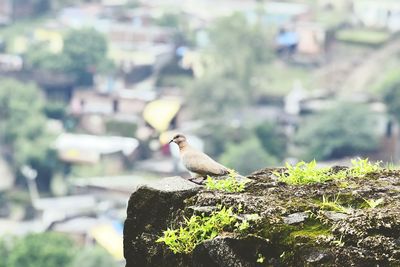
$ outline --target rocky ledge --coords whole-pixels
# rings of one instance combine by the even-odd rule
[[[278,181],[275,173],[284,169],[263,169],[250,175],[244,191],[239,193],[232,193],[216,190],[210,190],[178,177],[169,177],[151,186],[143,186],[133,193],[129,202],[124,230],[124,250],[127,267],[164,266],[168,267],[185,266],[305,266],[400,266],[400,171],[381,170],[362,177],[347,177],[346,179],[306,185],[289,185]],[[248,225],[239,232],[231,227],[225,227],[210,239],[200,242],[191,251],[184,253],[174,253],[164,242],[156,242],[167,228],[178,229],[186,223],[184,218],[190,218],[193,214],[204,215],[222,207],[232,207],[236,221],[241,222],[246,221]]]

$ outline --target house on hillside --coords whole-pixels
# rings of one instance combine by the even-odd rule
[[[381,29],[386,29],[393,32],[396,32],[400,30],[400,2],[396,0],[382,0],[378,1],[372,0],[358,0],[353,2],[353,11],[355,24],[356,23],[366,27]]]
[[[265,23],[272,23],[279,26],[284,25],[308,18],[310,14],[310,9],[309,5],[301,3],[285,2],[272,2],[268,1],[262,6],[265,12],[264,19]]]
[[[153,26],[146,26],[140,25],[136,26],[129,23],[118,23],[111,26],[107,34],[110,44],[109,55],[110,59],[114,61],[118,67],[122,69],[124,73],[129,73],[136,70],[141,72],[143,67],[150,67],[152,73],[156,73],[164,66],[172,60],[174,55],[174,49],[173,38],[174,32],[170,29]]]
[[[10,54],[6,54],[0,53],[0,72],[6,72],[4,73],[11,72],[17,72],[22,70],[23,68],[23,60],[21,56],[17,55]]]
[[[99,134],[111,133],[124,136],[134,136],[138,126],[145,123],[141,119],[142,112],[148,102],[153,100],[156,96],[154,91],[150,90],[140,90],[116,89],[106,83],[103,88],[101,85],[98,90],[78,90],[74,91],[69,107],[71,114],[78,118],[81,127],[90,133]]]
[[[57,137],[54,146],[58,154],[59,159],[64,162],[72,164],[101,164],[103,172],[110,175],[120,173],[126,168],[125,164],[135,158],[135,152],[139,145],[139,141],[135,138],[131,138],[115,136],[100,136],[80,134],[76,134],[64,133]]]
[[[0,1],[0,25],[6,25],[12,22],[12,0],[4,0]]]
[[[50,2],[44,1],[40,2],[33,0],[0,0],[0,25],[7,25],[17,20],[22,19],[33,16],[38,13],[44,12],[50,8]]]

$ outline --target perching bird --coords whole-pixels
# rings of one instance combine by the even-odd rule
[[[219,163],[215,161],[203,152],[197,150],[188,144],[185,136],[181,134],[176,134],[173,138],[169,143],[175,142],[179,147],[181,160],[186,169],[192,174],[192,178],[203,177],[204,179],[207,175],[214,176],[221,176],[230,173],[229,169]]]

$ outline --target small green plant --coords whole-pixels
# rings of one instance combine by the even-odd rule
[[[352,165],[349,170],[346,171],[349,175],[361,177],[365,176],[366,174],[378,171],[382,169],[381,165],[380,167],[381,162],[376,162],[374,163],[370,162],[368,158],[364,159],[359,158],[357,159],[350,160]]]
[[[212,212],[210,216],[204,216],[204,214],[200,216],[194,215],[189,218],[185,218],[185,223],[178,228],[180,229],[168,229],[164,231],[162,237],[158,238],[156,242],[163,242],[175,253],[182,253],[186,254],[191,252],[195,247],[198,244],[206,240],[214,238],[225,229],[233,226],[236,221],[237,223],[237,218],[232,208],[227,208],[223,207],[218,210]],[[240,224],[238,224],[238,225],[240,229]]]
[[[343,240],[343,235],[341,235],[339,239],[335,239],[331,242],[336,246],[339,247],[343,247],[345,244]]]
[[[264,257],[260,252],[258,255],[257,261],[255,262],[260,263],[264,263],[265,259],[265,255]]]
[[[322,197],[322,201],[320,204],[320,208],[323,210],[328,210],[335,211],[347,214],[350,214],[351,212],[351,208],[345,207],[339,204],[339,200],[340,194],[339,194],[335,197],[333,197],[333,200],[330,200],[329,197],[325,197],[325,196]]]
[[[311,183],[324,182],[333,179],[329,174],[330,168],[317,168],[317,164],[315,160],[308,163],[302,161],[293,166],[286,162],[287,171],[281,173],[275,172],[274,174],[278,177],[279,181],[294,185],[308,184]]]
[[[228,192],[242,192],[245,190],[245,186],[248,181],[247,180],[239,181],[236,179],[237,173],[234,171],[230,171],[230,172],[227,179],[216,180],[209,176],[207,176],[207,179],[205,183],[206,188],[210,190],[218,190]]]
[[[315,160],[308,163],[302,161],[293,166],[287,163],[286,164],[287,169],[284,173],[275,172],[274,174],[278,177],[279,181],[284,182],[288,184],[294,185],[298,185],[314,183],[319,183],[328,181],[333,180],[340,180],[344,179],[349,176],[363,177],[369,173],[375,172],[381,170],[380,162],[372,163],[367,159],[361,159],[360,158],[351,160],[352,166],[348,169],[337,172],[332,172],[331,167],[318,168]]]
[[[244,220],[240,223],[236,223],[235,226],[240,232],[244,232],[248,230],[250,226],[249,222],[246,220]]]
[[[372,199],[364,199],[364,200],[370,208],[374,209],[375,208],[380,205],[384,203],[384,199],[382,198],[376,200]]]

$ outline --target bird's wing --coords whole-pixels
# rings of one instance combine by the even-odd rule
[[[205,154],[199,151],[187,151],[182,158],[183,163],[188,170],[192,172],[204,175],[223,175],[228,173],[230,171],[226,167],[215,161],[211,158]]]

